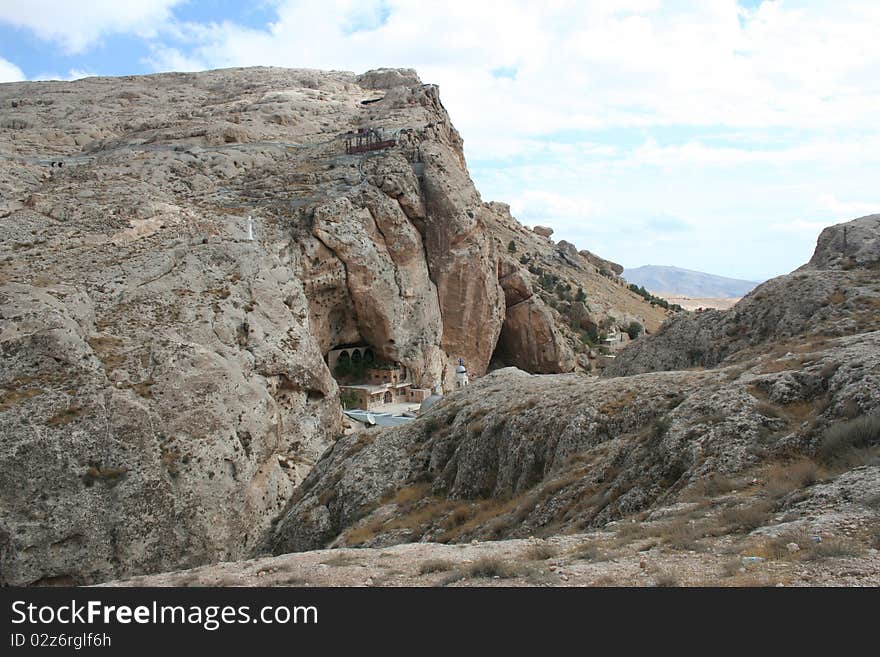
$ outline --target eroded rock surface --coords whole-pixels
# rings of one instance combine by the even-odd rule
[[[880,335],[877,325],[878,272],[870,265],[861,269],[800,271],[765,284],[732,310],[673,320],[656,335],[625,350],[638,374],[597,379],[578,374],[534,375],[512,368],[497,370],[433,407],[427,415],[407,426],[377,433],[365,432],[338,440],[301,484],[269,543],[275,553],[354,545],[380,546],[413,541],[450,542],[543,536],[602,527],[625,518],[651,518],[662,508],[694,501],[713,509],[712,497],[736,488],[752,489],[747,494],[721,502],[705,521],[706,530],[735,533],[765,525],[771,532],[816,531],[823,525],[809,514],[828,492],[829,503],[855,498],[846,481],[859,488],[857,507],[844,512],[869,531],[880,531],[875,499],[867,495],[880,455]],[[685,350],[703,345],[713,357],[714,368],[691,368],[694,357]],[[512,300],[524,296],[523,286],[513,278],[505,289]],[[669,341],[670,331],[677,331],[683,347]],[[732,512],[747,501],[748,510]]]
[[[482,202],[467,173],[460,138],[442,105],[436,86],[423,84],[413,70],[384,69],[363,74],[255,67],[200,73],[0,85],[0,221],[3,231],[0,255],[0,584],[81,583],[243,557],[262,544],[276,517],[319,456],[342,430],[338,388],[323,358],[336,345],[369,344],[378,358],[405,364],[418,386],[448,385],[458,356],[476,377],[489,367],[505,327],[505,341],[524,345],[535,323],[516,321],[498,272],[513,232],[533,262],[558,269],[560,282],[588,291],[594,320],[625,321],[636,315],[651,331],[665,316],[585,267],[572,267],[558,259],[551,244],[521,227],[502,204]],[[566,371],[574,367],[572,349],[586,350],[558,309],[534,299],[544,337],[515,363],[535,371]],[[344,135],[364,127],[395,143],[389,148],[348,155]],[[517,258],[509,258],[525,294],[535,294],[539,277]],[[247,215],[253,216],[255,240],[247,241]]]

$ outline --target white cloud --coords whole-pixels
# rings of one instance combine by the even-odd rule
[[[0,3],[0,21],[17,27],[31,30],[42,39],[60,44],[67,53],[81,53],[105,34],[116,33],[131,33],[144,37],[156,36],[158,29],[171,18],[170,9],[184,0],[89,0],[83,1],[61,0],[15,0]]]
[[[508,200],[512,213],[523,221],[535,223],[549,222],[558,225],[563,224],[578,225],[586,218],[596,214],[598,209],[594,201],[583,196],[579,197],[552,192],[544,189],[526,189]]]
[[[34,81],[55,81],[59,80],[64,81],[71,81],[78,80],[83,78],[95,76],[95,73],[87,70],[79,69],[70,69],[66,75],[59,74],[55,72],[42,72],[30,78]]]
[[[176,26],[183,43],[157,48],[152,61],[157,69],[240,66],[262,64],[357,70],[380,66],[414,66],[425,79],[439,84],[457,123],[466,132],[489,135],[539,135],[554,131],[615,126],[695,125],[815,127],[836,127],[875,120],[880,91],[880,44],[875,37],[880,23],[869,1],[811,6],[802,2],[765,2],[752,12],[741,9],[734,0],[682,0],[668,7],[657,2],[610,3],[602,1],[506,2],[501,9],[495,3],[390,1],[384,4],[391,10],[384,25],[360,16],[376,14],[379,3],[280,0],[277,20],[261,31],[229,23]],[[501,68],[515,71],[514,77],[495,78],[490,71]],[[351,30],[359,22],[367,29]]]
[[[700,260],[734,274],[732,262],[749,262],[754,271],[736,271],[740,277],[762,278],[809,258],[810,232],[827,220],[857,216],[869,202],[880,164],[880,13],[876,0],[768,0],[749,10],[732,0],[568,0],[485,2],[466,0],[271,0],[276,17],[261,30],[230,22],[184,23],[173,20],[174,0],[97,0],[88,4],[34,0],[0,8],[0,19],[24,26],[75,51],[111,32],[133,32],[147,37],[150,67],[158,71],[268,65],[361,71],[382,66],[416,67],[424,81],[440,84],[443,101],[462,135],[473,175],[485,198],[509,201],[521,221],[553,224],[558,236],[632,265],[652,254],[650,242],[662,243],[668,261],[700,269]],[[689,229],[674,231],[656,217],[678,217]],[[750,244],[747,250],[734,248],[740,240]]]
[[[25,80],[24,74],[20,68],[11,62],[1,57],[0,58],[0,83],[7,82],[13,82]]]
[[[635,166],[645,164],[654,166],[677,167],[692,165],[740,167],[745,165],[764,164],[779,166],[786,166],[798,163],[820,162],[824,165],[837,164],[855,165],[862,163],[880,163],[880,134],[864,138],[816,139],[784,148],[770,149],[707,146],[697,140],[661,148],[653,138],[648,140],[633,152],[628,164]]]
[[[851,201],[844,201],[838,200],[833,194],[824,194],[818,197],[817,202],[820,208],[832,214],[833,220],[838,221],[846,220],[867,215],[880,213],[880,196],[876,202]]]

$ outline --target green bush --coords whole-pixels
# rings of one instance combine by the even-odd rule
[[[635,340],[644,331],[643,327],[640,323],[636,321],[631,321],[626,330],[626,331],[631,340]]]
[[[512,239],[509,243],[507,248],[510,253],[516,253],[517,249],[515,242]]]

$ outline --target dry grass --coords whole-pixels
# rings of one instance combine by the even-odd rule
[[[352,554],[341,553],[329,556],[327,559],[321,562],[322,564],[334,566],[347,566],[357,564],[359,561],[358,557]]]
[[[456,505],[452,503],[444,526],[449,525],[447,529],[436,539],[441,542],[453,542],[472,532],[483,530],[494,521],[496,529],[503,529],[503,525],[507,522],[504,517],[515,510],[523,500],[519,498],[504,500],[496,498],[490,498],[472,504],[468,511],[469,517],[458,525],[453,524],[453,518],[457,513],[459,521],[462,513]]]
[[[765,574],[750,572],[745,573],[738,573],[722,581],[721,585],[727,587],[757,587],[762,588],[771,587],[775,587],[779,581]]]
[[[425,497],[430,492],[431,484],[421,483],[405,487],[397,490],[393,497],[390,501],[399,506],[411,505]]]
[[[520,566],[515,565],[496,557],[482,557],[467,567],[465,571],[465,575],[470,578],[513,578],[527,574],[527,570]]]
[[[818,451],[818,457],[822,462],[832,466],[847,468],[865,462],[870,455],[871,448],[880,445],[880,415],[866,415],[846,421],[839,421],[831,425],[822,435]]]
[[[629,392],[619,398],[615,398],[606,402],[599,407],[599,412],[608,416],[613,417],[619,414],[623,409],[632,404],[635,400],[635,393]]]
[[[84,410],[80,406],[73,405],[51,417],[46,422],[47,426],[57,427],[66,426],[84,414]]]
[[[742,477],[731,477],[719,473],[715,473],[703,479],[694,484],[681,498],[687,501],[696,501],[720,496],[743,488],[748,485],[748,480]]]
[[[419,574],[423,575],[440,572],[446,572],[454,570],[456,566],[455,562],[450,560],[438,559],[431,559],[422,563],[419,569]]]
[[[666,572],[661,572],[656,575],[654,579],[654,585],[657,587],[676,587],[680,586],[678,578],[674,574]]]
[[[764,363],[760,371],[763,374],[776,373],[789,370],[795,370],[802,369],[804,365],[814,360],[809,356],[798,356],[796,357],[780,358]]]
[[[609,575],[602,575],[591,583],[590,585],[594,587],[614,587],[618,586],[618,582],[613,576]]]
[[[42,389],[33,388],[22,390],[15,389],[14,387],[4,387],[0,396],[0,412],[4,411],[21,402],[43,393]]]
[[[802,559],[812,561],[825,559],[858,556],[864,552],[862,548],[852,541],[845,539],[831,538],[818,543],[810,543],[809,548],[796,553]]]
[[[606,560],[606,553],[599,544],[592,542],[582,544],[571,549],[566,556],[573,561],[579,561],[596,562]]]
[[[758,401],[755,405],[755,410],[762,415],[769,418],[777,418],[781,417],[780,409],[775,405],[767,401]]]
[[[697,540],[703,536],[700,526],[695,522],[680,518],[664,524],[659,527],[656,535],[667,545],[675,550],[690,551],[698,551],[701,547]]]
[[[772,463],[763,469],[762,477],[765,481],[764,489],[772,499],[778,499],[795,490],[799,490],[813,485],[821,481],[827,474],[820,466],[813,461],[805,458],[795,459],[796,460]]]
[[[789,532],[775,537],[763,537],[750,542],[741,551],[752,556],[759,556],[768,560],[781,561],[815,561],[832,558],[855,556],[863,554],[865,547],[850,539],[830,538],[817,542],[804,533]],[[797,550],[789,550],[790,543],[798,546]]]
[[[525,557],[530,561],[541,561],[550,559],[555,557],[559,554],[557,548],[545,542],[540,542],[531,546],[526,550]]]
[[[773,507],[772,503],[767,500],[757,500],[745,505],[726,508],[720,513],[720,521],[727,527],[728,531],[736,531],[749,532],[763,525],[769,520]]]
[[[374,519],[350,530],[345,536],[343,541],[346,546],[352,546],[364,544],[373,539],[382,532],[383,522],[381,519]]]

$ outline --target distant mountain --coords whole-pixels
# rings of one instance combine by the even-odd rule
[[[727,298],[744,296],[760,283],[757,282],[735,279],[669,266],[648,265],[630,269],[625,269],[622,275],[628,282],[641,286],[654,293],[664,293],[695,297]]]

